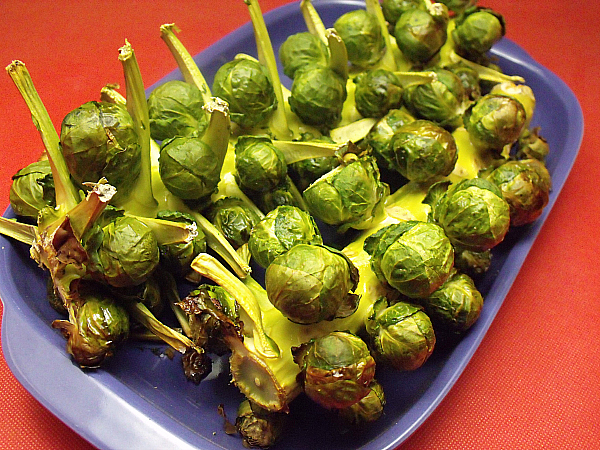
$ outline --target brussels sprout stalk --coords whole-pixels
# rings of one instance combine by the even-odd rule
[[[266,67],[270,77],[278,104],[270,121],[270,128],[278,139],[289,138],[293,135],[289,128],[284,97],[279,76],[277,65],[270,37],[259,4],[257,0],[243,0],[248,7],[255,35],[258,54],[258,58],[261,64]]]
[[[133,120],[137,130],[139,142],[141,149],[141,172],[132,192],[127,199],[128,209],[133,211],[140,210],[142,213],[152,206],[157,206],[157,202],[153,195],[152,186],[150,149],[151,145],[150,128],[147,102],[140,70],[132,46],[126,41],[125,45],[119,49],[119,60],[122,62],[126,84],[127,102],[127,109]]]
[[[378,0],[365,0],[366,8],[367,11],[375,16],[380,26],[381,31],[386,47],[384,54],[379,64],[381,68],[386,68],[393,71],[397,70],[398,66],[393,54],[392,43],[388,29],[387,23],[383,14],[380,1]]]
[[[57,206],[63,213],[73,208],[80,200],[76,187],[71,181],[68,168],[59,147],[59,137],[53,125],[49,115],[40,97],[36,90],[30,75],[24,63],[18,60],[12,62],[6,69],[30,110],[34,124],[40,133],[52,170],[55,186]]]
[[[345,44],[335,29],[326,29],[326,35],[330,56],[329,63],[329,67],[338,74],[345,80],[348,78],[348,56]]]
[[[190,54],[174,33],[181,31],[174,23],[161,25],[160,29],[161,37],[173,55],[182,74],[185,81],[198,87],[202,95],[205,105],[211,100],[211,93],[210,88],[203,75]]]
[[[326,34],[326,29],[318,13],[314,7],[311,0],[302,0],[300,6],[301,11],[306,25],[310,33],[318,37],[327,45],[328,41]]]
[[[0,234],[7,236],[18,241],[29,245],[33,244],[35,240],[37,227],[34,225],[17,222],[17,220],[0,217]]]

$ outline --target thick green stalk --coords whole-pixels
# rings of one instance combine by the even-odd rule
[[[350,142],[356,143],[367,136],[369,132],[376,123],[378,119],[370,118],[363,118],[342,126],[335,128],[330,131],[330,136],[333,141],[339,144],[344,144]]]
[[[281,151],[287,164],[291,164],[305,159],[332,156],[336,156],[344,145],[321,142],[303,141],[295,141],[273,140],[271,143]]]
[[[178,27],[174,24],[165,24],[160,27],[161,37],[168,47],[176,61],[185,81],[196,86],[200,91],[206,105],[211,99],[211,93],[210,88],[203,75],[191,55],[176,36],[175,33],[180,31]]]
[[[312,0],[302,0],[300,6],[300,7],[304,20],[309,32],[315,36],[319,37],[323,42],[324,44],[328,45],[326,33],[326,29],[322,21],[322,20],[311,1]]]
[[[388,29],[387,23],[384,17],[382,9],[379,0],[365,0],[366,8],[367,11],[375,16],[379,25],[386,47],[385,52],[379,64],[380,66],[393,71],[397,70],[397,64],[392,51],[392,43]]]
[[[213,98],[205,104],[204,108],[210,116],[209,124],[202,137],[202,141],[210,147],[214,153],[219,159],[219,167],[222,167],[227,153],[231,128],[228,104],[224,101],[218,98]]]
[[[431,82],[437,80],[437,76],[435,72],[428,71],[420,72],[397,72],[393,72],[399,80],[403,88],[406,88],[411,86],[430,83]]]
[[[150,228],[156,238],[159,245],[165,245],[190,242],[192,240],[197,236],[197,229],[196,224],[183,223],[153,218],[124,214],[127,216],[135,218],[142,222]]]
[[[36,236],[36,231],[37,227],[34,225],[26,224],[18,222],[14,219],[8,219],[0,216],[0,234],[4,235],[23,243],[30,245],[34,243]]]
[[[128,201],[129,205],[138,204],[134,210],[142,215],[148,210],[152,210],[158,205],[152,193],[151,159],[150,153],[151,147],[150,125],[148,109],[144,86],[139,66],[136,59],[134,51],[130,43],[126,41],[125,45],[119,49],[119,60],[122,62],[126,85],[127,109],[133,120],[137,129],[139,142],[141,149],[141,172]]]
[[[77,189],[71,181],[68,168],[60,149],[60,140],[46,109],[34,86],[32,79],[24,63],[20,61],[13,61],[6,69],[30,110],[34,124],[40,133],[50,164],[55,184],[56,200],[57,207],[65,212],[73,208],[80,200]]]
[[[348,77],[348,58],[346,46],[341,38],[335,30],[336,29],[326,29],[326,35],[330,54],[329,67],[338,74],[346,81]]]
[[[248,7],[254,31],[259,60],[262,65],[266,67],[270,77],[278,104],[270,122],[270,127],[279,140],[293,137],[288,124],[286,109],[286,104],[281,87],[281,83],[276,60],[271,41],[259,4],[257,0],[243,0]]]

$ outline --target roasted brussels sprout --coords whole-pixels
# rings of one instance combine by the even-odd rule
[[[407,108],[415,117],[435,122],[445,127],[451,128],[455,128],[462,125],[462,117],[465,110],[468,106],[468,101],[465,89],[459,77],[449,70],[436,68],[432,70],[437,74],[437,79],[429,83],[410,86],[404,89],[403,100]]]
[[[296,71],[291,90],[291,94],[288,101],[291,109],[305,124],[317,126],[328,130],[334,127],[340,121],[344,100],[345,102],[347,95],[345,79],[329,67],[312,66]]]
[[[120,344],[128,337],[130,324],[129,317],[125,309],[112,299],[99,292],[86,292],[82,298],[84,302],[75,312],[74,321],[58,320],[53,322],[53,327],[59,329],[67,339],[67,350],[73,357],[76,363],[83,368],[95,368],[100,366],[106,358],[112,356]]]
[[[203,108],[204,104],[202,94],[195,85],[178,80],[171,80],[160,85],[151,92],[148,98],[148,108],[150,123],[150,129],[152,138],[159,141],[167,140],[176,136],[201,136],[208,124],[208,118]]]
[[[349,407],[356,403],[369,394],[375,371],[375,362],[366,344],[357,336],[348,332],[334,331],[322,337],[312,340],[293,349],[294,359],[301,369],[302,384],[305,392],[309,398],[327,409],[340,409]]]
[[[463,12],[470,7],[474,6],[478,0],[438,0],[439,3],[445,4],[448,8],[450,10],[457,14],[459,14]]]
[[[212,88],[212,94],[228,102],[231,120],[243,128],[251,128],[266,120],[278,106],[272,83],[265,68],[257,61],[247,58],[237,58],[225,64],[219,68],[215,75]]]
[[[551,185],[551,177],[544,164],[536,159],[515,161],[508,161],[492,171],[486,178],[500,188],[503,196],[510,206],[510,222],[512,226],[521,226],[532,222],[542,214],[544,207],[548,204]]]
[[[358,280],[358,271],[351,261],[338,251],[322,245],[297,244],[275,258],[267,268],[265,276],[265,284],[268,297],[271,303],[285,316],[293,322],[303,324],[309,324],[350,316],[358,306],[359,297],[352,292],[356,287]]]
[[[363,9],[348,12],[339,17],[334,24],[334,28],[342,39],[346,47],[348,55],[348,60],[354,65],[361,68],[368,68],[373,66],[383,57],[386,47],[379,24],[375,16]]]
[[[388,185],[380,181],[378,169],[374,159],[368,155],[343,163],[317,180],[304,191],[303,197],[312,215],[328,224],[340,227],[340,231],[344,231],[350,228],[360,228],[368,225],[381,213],[383,206],[383,200],[389,191]]]
[[[525,128],[528,128],[534,114],[536,103],[534,92],[530,87],[524,84],[517,84],[507,81],[505,82],[495,84],[491,89],[489,93],[491,94],[504,95],[515,99],[522,105],[525,111]]]
[[[264,215],[273,210],[279,206],[294,206],[302,209],[306,209],[301,194],[293,184],[290,177],[286,176],[281,183],[270,191],[256,192],[247,192],[251,199]]]
[[[61,124],[60,147],[72,177],[78,183],[88,182],[97,183],[102,177],[118,190],[116,196],[126,198],[136,181],[141,171],[141,151],[134,122],[124,106],[102,102],[88,102],[77,108],[66,115]]]
[[[421,307],[401,301],[390,305],[387,298],[381,296],[371,307],[365,321],[366,331],[369,336],[370,347],[378,364],[382,363],[399,370],[414,370],[422,366],[432,353],[435,345],[436,339],[431,321]]]
[[[243,200],[235,197],[225,197],[217,200],[209,209],[207,213],[208,218],[216,228],[220,230],[233,247],[237,249],[248,242],[252,229],[261,219],[256,211],[248,206]]]
[[[539,127],[531,129],[524,129],[517,142],[517,150],[515,155],[517,159],[536,159],[544,163],[549,152],[549,143],[541,136]]]
[[[242,437],[245,446],[250,447],[268,448],[275,444],[284,431],[287,420],[287,414],[279,412],[271,412],[261,407],[252,401],[246,399],[239,404],[235,424],[236,428]]]
[[[449,175],[453,170],[458,157],[457,146],[452,134],[434,122],[422,120],[417,120],[404,125],[397,130],[390,143],[391,150],[395,156],[395,167],[407,180],[422,182],[438,177]]]
[[[506,145],[514,143],[520,136],[525,124],[526,116],[525,110],[520,102],[508,96],[493,94],[487,94],[478,100],[464,113],[464,124],[474,145],[480,149],[487,150],[500,154]]]
[[[452,32],[452,36],[456,48],[456,52],[468,59],[477,60],[485,53],[489,51],[493,45],[501,39],[505,33],[505,23],[503,17],[498,13],[488,8],[472,8],[467,10],[456,19],[456,26]]]
[[[416,9],[427,10],[425,0],[383,0],[381,3],[382,10],[385,18],[388,23],[394,26],[403,13],[411,9]]]
[[[472,251],[482,252],[492,248],[502,241],[510,226],[510,209],[508,203],[504,200],[501,189],[491,182],[482,178],[463,180],[449,187],[447,182],[440,182],[432,185],[424,201],[431,206],[431,219],[442,227],[453,244]]]
[[[475,277],[484,273],[488,270],[491,264],[492,254],[491,250],[479,252],[461,248],[460,246],[455,246],[455,255],[454,266],[461,272],[473,277]]]
[[[9,193],[10,204],[14,212],[17,216],[26,217],[36,220],[40,210],[46,207],[55,205],[55,198],[54,183],[49,161],[47,160],[42,160],[30,164],[17,172],[12,178],[12,182]]]
[[[368,394],[360,400],[352,405],[338,410],[339,416],[346,426],[361,426],[375,421],[382,416],[386,402],[383,387],[374,379],[369,386],[370,390]]]
[[[382,118],[377,122],[362,141],[361,146],[366,148],[370,148],[377,161],[379,168],[392,169],[396,166],[396,159],[390,145],[392,139],[397,130],[406,124],[416,119],[405,109],[401,109],[392,109]]]
[[[250,253],[256,262],[266,269],[276,257],[284,253],[298,243],[313,244],[322,244],[322,238],[316,224],[310,214],[294,206],[282,205],[272,210],[259,222],[253,228],[248,241]]]
[[[296,70],[314,65],[323,66],[327,66],[329,61],[329,53],[327,48],[323,41],[315,35],[308,32],[301,32],[289,36],[279,48],[279,56],[283,69],[284,74],[293,80]]]
[[[193,136],[177,137],[164,141],[160,149],[159,166],[160,177],[167,189],[176,196],[185,200],[197,200],[206,199],[215,191],[220,178],[220,161],[213,149],[204,142],[201,137]]]
[[[467,275],[456,271],[443,285],[428,297],[419,301],[424,307],[427,314],[433,323],[436,329],[448,331],[452,333],[463,333],[473,325],[479,317],[483,304],[483,297],[477,289],[472,279]]]
[[[417,8],[409,9],[402,14],[397,21],[394,28],[394,34],[398,46],[406,58],[412,62],[422,64],[430,60],[440,49],[447,39],[447,34],[446,30],[449,18],[447,8],[441,4],[437,4],[436,8],[432,10],[426,10]]]
[[[149,277],[156,268],[159,262],[159,247],[155,236],[149,227],[136,218],[125,216],[121,216],[102,227],[93,227],[85,237],[84,242],[90,258],[90,269],[94,277],[114,287],[121,287],[134,286],[142,283]]]
[[[261,136],[248,136],[239,137],[235,147],[235,166],[237,173],[238,183],[243,190],[249,190],[258,192],[269,191],[281,184],[287,174],[287,166],[283,154],[272,143],[269,137]]]
[[[339,165],[339,159],[335,156],[324,156],[326,157],[308,158],[288,165],[288,173],[295,184],[300,191],[304,191],[307,187],[319,178],[332,170]]]
[[[197,223],[193,216],[187,213],[176,211],[164,210],[158,212],[156,217],[159,219],[172,221],[192,225],[196,227],[196,235],[190,242],[186,242],[163,245],[159,245],[160,257],[160,262],[163,267],[175,276],[180,277],[185,276],[190,270],[190,265],[193,259],[201,252],[206,251],[206,238],[203,232],[198,228]]]
[[[414,221],[408,221],[384,227],[372,234],[365,240],[364,249],[371,257],[371,267],[378,278],[408,297],[424,297],[429,295],[445,282],[450,275],[454,260],[454,252],[450,241],[441,227],[433,223]]]
[[[482,95],[479,74],[475,69],[461,62],[453,64],[443,67],[447,70],[449,70],[459,77],[465,90],[465,93],[468,100],[475,101]]]
[[[402,103],[402,97],[403,87],[398,77],[392,72],[385,69],[375,69],[360,74],[353,80],[356,85],[355,92],[355,102],[358,112],[364,117],[368,117],[379,118],[383,116],[391,109],[399,108]]]

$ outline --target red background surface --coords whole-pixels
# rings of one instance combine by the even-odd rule
[[[507,37],[521,45],[532,57],[562,78],[576,94],[584,111],[586,130],[581,149],[570,176],[492,326],[462,376],[429,418],[404,445],[401,449],[600,449],[600,287],[598,263],[600,252],[600,197],[598,186],[600,159],[600,85],[598,81],[600,38],[600,2],[579,0],[480,0],[480,4],[494,8],[506,17]],[[108,82],[124,83],[117,50],[127,38],[133,45],[147,86],[175,68],[175,64],[159,37],[158,26],[172,21],[187,32],[180,37],[192,54],[202,51],[216,40],[249,20],[243,0],[130,1],[17,1],[0,1],[0,27],[3,33],[0,54],[2,68],[16,58],[25,62],[57,128],[67,111],[97,97],[101,87]],[[64,449],[88,450],[91,446],[39,404],[15,379],[1,356],[0,363],[0,448]],[[43,147],[25,106],[8,76],[0,74],[0,211],[6,210],[11,175],[38,157]],[[260,0],[264,12],[288,2],[284,0]]]

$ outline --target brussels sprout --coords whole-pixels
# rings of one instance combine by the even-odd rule
[[[353,65],[363,68],[369,68],[376,64],[383,56],[386,49],[386,45],[378,22],[374,14],[369,13],[365,10],[360,9],[351,11],[344,14],[337,19],[334,24],[335,29],[344,42],[348,55],[348,59]]]
[[[323,41],[318,37],[308,32],[301,32],[289,36],[279,48],[279,58],[283,67],[284,74],[293,80],[296,70],[314,65],[327,66],[329,61],[329,53],[327,48]]]
[[[46,207],[55,205],[55,198],[54,183],[49,161],[47,160],[42,160],[30,164],[13,175],[9,195],[10,203],[13,210],[16,215],[33,219],[37,219],[39,211]]]
[[[446,4],[447,8],[457,14],[459,14],[463,12],[470,7],[474,6],[478,0],[436,0],[440,3]]]
[[[248,206],[243,200],[235,197],[225,197],[217,200],[210,208],[207,213],[208,217],[215,227],[222,232],[225,237],[232,245],[236,249],[247,243],[253,228],[260,220],[260,218],[256,211]]]
[[[265,285],[269,301],[292,322],[303,324],[309,324],[346,317],[352,314],[358,306],[359,297],[351,292],[356,288],[358,280],[358,270],[342,253],[326,246],[305,244],[295,245],[277,257],[268,265],[265,276]]]
[[[78,183],[89,182],[96,183],[102,178],[106,178],[109,183],[117,189],[117,196],[125,198],[135,183],[141,171],[141,151],[135,126],[133,120],[123,105],[100,102],[88,102],[77,108],[66,115],[61,124],[60,143],[61,150],[73,179]]]
[[[365,320],[366,331],[369,336],[370,347],[378,364],[386,364],[398,370],[414,370],[422,366],[432,353],[436,342],[433,326],[429,318],[422,308],[405,302],[400,302],[390,305],[387,298],[381,297],[371,306]]]
[[[196,225],[196,236],[189,242],[176,243],[159,246],[160,258],[161,265],[172,274],[178,277],[182,277],[190,271],[190,265],[193,259],[200,253],[206,251],[206,238],[203,232],[198,228],[197,223],[193,216],[187,213],[176,211],[163,210],[158,212],[156,217],[159,219],[172,221],[187,224]]]
[[[347,96],[345,79],[328,67],[313,66],[296,71],[291,89],[291,93],[288,101],[291,109],[305,124],[317,126],[326,129],[332,128],[340,121],[344,101]]]
[[[402,102],[402,96],[403,88],[400,79],[393,72],[383,69],[375,69],[360,74],[353,80],[356,85],[355,94],[355,101],[358,112],[364,117],[368,117],[379,118],[383,116],[391,109],[400,107]]]
[[[68,311],[63,302],[62,298],[58,294],[55,288],[54,283],[52,277],[48,277],[46,284],[46,291],[48,302],[53,309],[60,314],[64,315],[68,315]]]
[[[471,8],[457,18],[456,22],[456,26],[452,32],[452,37],[454,41],[457,53],[469,59],[476,60],[491,49],[493,45],[501,39],[505,33],[505,23],[503,17],[499,14],[488,8]]]
[[[322,337],[315,339],[292,349],[294,360],[300,368],[304,392],[315,402],[328,409],[342,409],[353,405],[369,394],[375,371],[375,362],[366,344],[358,337],[348,332],[334,331]]]
[[[288,165],[288,172],[293,181],[300,191],[304,191],[307,187],[319,178],[332,170],[340,164],[339,159],[335,156],[326,156],[324,157],[310,158]]]
[[[449,18],[447,8],[440,4],[434,12],[416,8],[405,11],[400,17],[396,23],[394,29],[394,35],[399,48],[407,59],[414,63],[424,63],[430,60],[440,49],[447,39],[447,34],[446,29]]]
[[[464,124],[474,145],[480,149],[501,153],[504,147],[515,142],[519,137],[524,127],[526,116],[525,110],[520,102],[508,96],[493,94],[487,94],[478,100],[464,113]]]
[[[239,307],[233,296],[226,290],[219,286],[203,284],[189,293],[185,298],[176,304],[184,312],[187,317],[190,338],[196,346],[203,348],[206,352],[213,353],[221,356],[226,354],[230,351],[224,337],[229,331],[224,330],[225,326],[241,335],[241,324],[239,314]]]
[[[208,124],[208,118],[203,108],[204,104],[202,94],[195,85],[178,80],[171,80],[160,85],[151,92],[148,99],[148,107],[150,123],[150,129],[152,138],[159,141],[167,140],[176,136],[201,136]]]
[[[284,253],[298,243],[313,244],[322,244],[322,238],[316,224],[310,214],[294,206],[282,205],[272,210],[253,228],[248,242],[250,252],[255,261],[266,269],[276,257]]]
[[[250,190],[260,192],[271,190],[281,184],[287,173],[287,166],[283,154],[272,143],[268,137],[260,136],[240,136],[235,146],[235,166],[237,173],[238,182],[242,190]]]
[[[302,209],[307,209],[302,198],[301,194],[293,184],[290,178],[287,175],[282,182],[276,187],[269,191],[259,192],[249,192],[250,197],[262,213],[266,214],[280,206],[291,206],[298,207]]]
[[[110,288],[110,294],[123,305],[126,302],[141,302],[153,315],[158,315],[162,312],[165,302],[162,297],[161,292],[161,284],[163,277],[156,276],[157,272],[156,270],[149,278],[139,285],[119,288]]]
[[[526,119],[524,127],[528,128],[534,114],[536,103],[535,96],[531,87],[524,84],[516,84],[512,82],[506,81],[494,85],[489,92],[491,94],[504,95],[515,99],[524,107]]]
[[[459,77],[465,90],[466,97],[470,100],[473,101],[477,100],[481,95],[481,90],[479,74],[474,68],[462,62],[460,62],[443,67],[447,70],[449,70]]]
[[[53,327],[60,329],[67,339],[67,351],[82,368],[94,368],[100,366],[106,358],[112,356],[119,345],[129,336],[129,317],[125,309],[111,298],[99,293],[88,292],[83,296],[84,302],[76,311],[74,321],[70,322],[62,320],[53,322]]]
[[[450,132],[430,121],[417,120],[404,125],[397,130],[390,143],[390,147],[395,156],[396,162],[395,168],[406,178],[411,181],[424,182],[436,177],[449,175],[453,170],[458,157],[456,142]]]
[[[215,75],[212,88],[212,94],[228,102],[231,120],[243,128],[251,128],[261,123],[271,116],[277,106],[276,98],[272,83],[265,68],[257,61],[247,58],[239,58],[228,62],[219,68]]]
[[[510,209],[508,204],[504,199],[501,191],[496,185],[489,181],[481,178],[463,180],[456,184],[449,187],[447,183],[441,182],[432,185],[424,201],[432,207],[431,219],[442,227],[453,244],[473,251],[482,252],[492,248],[502,241],[510,226]]]
[[[375,421],[382,416],[386,402],[383,387],[377,381],[373,380],[369,386],[370,390],[368,394],[359,401],[348,407],[339,409],[339,416],[345,424],[352,426],[361,426]]]
[[[388,185],[380,181],[379,172],[374,159],[368,155],[342,164],[320,178],[307,188],[302,195],[312,215],[330,225],[339,226],[342,232],[351,227],[358,228],[366,226],[370,223],[381,213],[383,206],[383,200],[389,192]]]
[[[364,139],[361,145],[363,147],[371,148],[373,154],[376,158],[378,166],[387,169],[393,169],[396,165],[395,156],[390,146],[391,140],[397,130],[406,124],[416,119],[404,109],[392,109],[382,118],[375,124]]]
[[[410,86],[404,90],[403,101],[407,108],[414,116],[422,119],[434,121],[444,127],[455,128],[462,125],[462,116],[465,110],[468,106],[468,102],[465,89],[459,77],[449,70],[436,68],[432,71],[437,74],[437,79],[429,83]]]
[[[455,255],[454,266],[461,272],[473,277],[487,272],[491,264],[492,254],[490,250],[479,252],[461,248],[460,246],[455,246]]]
[[[201,137],[193,136],[186,137],[176,137],[163,142],[160,149],[159,164],[159,173],[162,181],[167,189],[176,196],[185,200],[199,200],[206,199],[216,190],[220,177],[220,160],[211,147],[204,142]]]
[[[450,241],[441,227],[433,223],[414,221],[407,221],[384,227],[371,235],[365,240],[364,249],[371,257],[371,266],[378,279],[386,283],[408,297],[423,297],[430,294],[443,284],[450,275],[454,259],[454,252]]]
[[[246,447],[254,447],[267,448],[274,445],[283,432],[287,421],[287,414],[278,412],[271,412],[263,408],[246,398],[238,407],[235,427],[242,437]]]
[[[427,10],[425,0],[383,0],[381,3],[382,11],[387,22],[393,26],[398,20],[404,12],[413,9]]]
[[[209,375],[212,370],[212,361],[206,352],[200,351],[193,348],[187,348],[181,358],[184,374],[187,380],[191,381],[195,384],[198,384]]]
[[[455,272],[441,287],[425,299],[420,300],[436,329],[445,330],[455,333],[462,333],[471,327],[479,317],[483,304],[483,298],[470,277],[465,274]]]
[[[536,159],[544,163],[549,152],[549,147],[548,142],[539,134],[541,128],[537,127],[533,129],[524,129],[517,142],[517,150],[515,155],[517,159]]]
[[[551,177],[544,164],[536,159],[515,161],[508,161],[492,171],[486,178],[500,188],[503,196],[510,206],[510,222],[512,226],[521,226],[532,222],[542,214],[544,207],[548,204],[551,185]]]
[[[148,279],[159,263],[159,249],[157,241],[153,233],[149,227],[133,217],[121,216],[110,222],[102,228],[98,227],[93,228],[85,237],[84,242],[90,257],[90,268],[93,276],[115,287],[123,287],[139,285]]]

